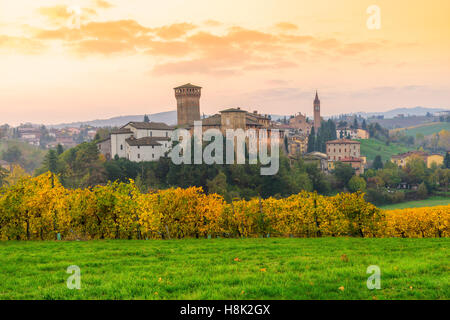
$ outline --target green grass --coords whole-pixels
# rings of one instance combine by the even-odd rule
[[[395,143],[391,143],[387,147],[386,143],[379,140],[373,139],[366,139],[364,140],[357,140],[361,142],[361,155],[367,157],[367,160],[374,160],[377,155],[381,156],[383,161],[390,160],[391,156],[409,151],[416,149],[413,147],[409,147],[401,145]]]
[[[0,299],[376,299],[450,299],[449,257],[450,240],[445,238],[439,239],[370,239],[348,238],[288,239],[225,239],[203,240],[50,242],[0,242]],[[368,290],[366,286],[367,277],[366,270],[369,265],[378,265],[381,269],[381,290]],[[69,275],[65,271],[70,264],[81,267],[81,290],[67,290],[66,282]],[[348,261],[341,258],[346,254]]]
[[[407,136],[411,136],[416,137],[416,133],[421,133],[425,136],[434,134],[444,130],[450,131],[450,122],[441,122],[430,125],[426,124],[412,128],[408,128],[404,129],[404,131]]]
[[[400,203],[382,206],[380,206],[380,208],[385,209],[402,209],[406,208],[425,207],[441,206],[450,205],[450,197],[435,196],[424,200],[411,201]]]

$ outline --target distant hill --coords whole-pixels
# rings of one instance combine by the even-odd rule
[[[46,126],[53,128],[76,127],[83,125],[89,125],[95,127],[119,127],[124,125],[132,121],[141,122],[144,118],[144,114],[140,115],[131,115],[114,117],[109,119],[100,119],[88,121],[75,122],[69,123],[65,123]],[[167,124],[172,125],[176,124],[177,118],[177,111],[167,111],[169,112],[164,112],[152,114],[148,114],[150,121],[155,122],[163,122]]]
[[[367,118],[368,117],[375,116],[379,116],[381,115],[385,117],[383,118],[393,118],[400,114],[402,114],[405,116],[424,116],[428,114],[426,113],[430,113],[432,114],[443,111],[447,111],[450,109],[434,108],[429,108],[423,107],[417,106],[419,107],[407,108],[398,108],[384,112],[372,112],[368,113],[364,112],[359,112],[355,114],[357,114]]]
[[[95,127],[119,127],[124,125],[132,121],[141,122],[144,118],[144,114],[140,115],[134,115],[120,116],[107,119],[100,119],[88,121],[84,121],[68,123],[57,124],[53,125],[49,125],[46,127],[53,128],[78,127],[82,125],[89,125]],[[177,111],[167,111],[169,112],[164,112],[152,114],[148,114],[150,121],[155,122],[162,122],[171,125],[175,125],[177,121]],[[276,120],[286,117],[282,115],[271,115],[272,119]],[[290,116],[286,116],[288,118]]]
[[[101,119],[68,123],[65,123],[53,125],[48,125],[48,127],[58,128],[71,127],[78,127],[82,125],[89,125],[95,127],[117,127],[122,126],[131,121],[143,121],[145,115],[130,115],[114,117],[109,119]],[[425,116],[428,112],[433,113],[442,111],[446,111],[446,109],[434,108],[414,107],[416,108],[399,108],[384,112],[375,112],[371,113],[361,112],[355,113],[367,118],[373,116],[384,115],[385,119],[393,118],[399,114],[415,116]],[[177,121],[177,111],[171,111],[152,114],[148,114],[151,122],[163,122],[171,125],[175,125]],[[270,114],[271,118],[276,121],[285,117],[289,119],[290,115],[286,115]]]

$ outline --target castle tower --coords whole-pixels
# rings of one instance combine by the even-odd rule
[[[321,125],[320,106],[320,102],[317,91],[316,89],[316,94],[314,102],[314,127],[316,135],[319,129]]]
[[[200,120],[200,107],[201,87],[193,85],[189,82],[188,84],[174,88],[175,92],[175,96],[177,100],[177,124],[180,125],[192,124],[193,121]]]

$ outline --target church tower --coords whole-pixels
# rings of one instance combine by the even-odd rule
[[[316,92],[314,103],[314,127],[316,135],[318,131],[321,125],[320,106],[320,101],[319,99],[317,89]]]
[[[189,82],[188,84],[174,88],[175,92],[175,96],[177,101],[177,125],[184,125],[191,124],[195,121],[200,120],[200,107],[201,87],[193,85]]]

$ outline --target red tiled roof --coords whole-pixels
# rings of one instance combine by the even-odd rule
[[[346,139],[337,139],[339,140],[334,140],[326,142],[326,144],[360,144],[360,142],[358,141]]]

